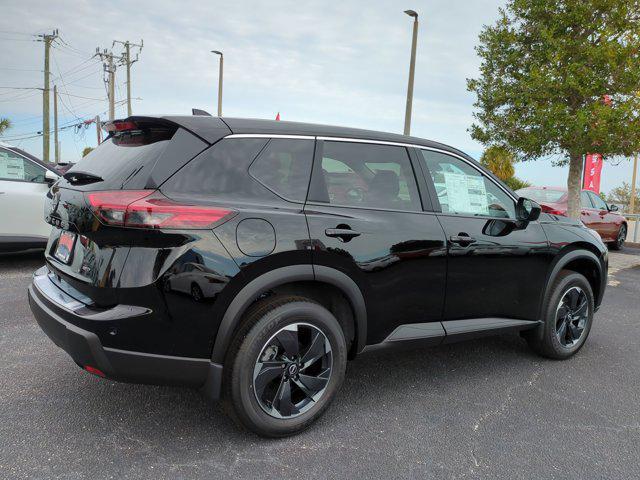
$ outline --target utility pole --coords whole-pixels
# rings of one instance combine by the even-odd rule
[[[126,73],[127,81],[126,79],[127,93],[127,108],[128,116],[132,116],[131,97],[131,65],[139,60],[139,55],[143,47],[143,41],[142,38],[140,44],[135,44],[128,41],[128,40],[124,42],[116,40],[113,43],[113,47],[117,43],[124,45],[125,50],[120,59],[120,65],[126,65]],[[131,47],[138,47],[139,49],[134,60],[131,57]]]
[[[115,58],[112,51],[108,51],[105,49],[101,52],[99,48],[96,49],[96,54],[103,62],[104,71],[107,75],[109,110],[109,120],[113,121],[115,117],[115,79],[116,65],[114,61]]]
[[[99,145],[102,143],[101,126],[101,122],[100,117],[98,114],[95,118],[96,129],[97,139],[97,145]]]
[[[50,34],[46,34],[38,35],[39,39],[38,41],[44,42],[45,49],[44,54],[44,77],[43,100],[43,161],[49,162],[50,140],[50,115],[49,106],[50,108],[49,96],[50,86],[49,88],[50,76],[50,66],[49,62],[50,56],[50,50],[52,42],[58,37],[58,30],[56,29]]]
[[[60,153],[58,137],[58,104],[57,85],[54,85],[53,92],[54,117],[54,143],[55,163],[58,164],[60,163]]]
[[[222,117],[222,102],[223,80],[223,59],[224,61],[223,52],[215,50],[210,52],[220,56],[219,65],[219,70],[218,93],[218,102],[217,111],[218,117]]]
[[[418,13],[412,10],[406,10],[404,13],[414,18],[413,27],[412,45],[411,50],[410,65],[408,85],[404,129],[404,135],[409,135],[411,122],[414,79],[417,41],[418,27]]]
[[[637,171],[638,156],[637,152],[634,157],[633,168],[632,178],[631,191],[631,195],[629,207],[629,213],[633,215],[635,207],[636,183]],[[636,222],[636,228],[638,228],[638,222]]]

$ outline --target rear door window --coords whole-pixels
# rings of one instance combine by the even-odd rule
[[[316,171],[322,178],[324,191],[318,194],[324,197],[314,199],[337,205],[357,207],[413,211],[420,211],[421,207],[415,178],[406,148],[386,145],[349,142],[324,141],[320,167]]]
[[[314,140],[306,139],[283,139],[277,138],[270,140],[267,146],[249,168],[249,173],[258,181],[282,198],[298,202],[305,202],[312,166],[314,147]]]
[[[594,207],[588,194],[586,191],[581,191],[581,207],[585,209],[593,209]]]
[[[608,211],[608,208],[606,203],[601,197],[596,194],[592,192],[587,192],[590,197],[593,204],[596,209],[601,210]]]

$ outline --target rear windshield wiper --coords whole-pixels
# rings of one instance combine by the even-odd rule
[[[78,171],[68,171],[63,176],[67,181],[73,185],[82,185],[94,183],[103,181],[103,178],[97,175],[86,172]]]

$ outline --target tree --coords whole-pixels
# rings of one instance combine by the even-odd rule
[[[630,205],[631,193],[631,186],[627,182],[623,182],[622,186],[615,188],[611,191],[606,199],[608,203],[613,203],[623,205],[627,207]],[[635,198],[635,205],[640,205],[640,192],[636,191]],[[632,211],[627,213],[633,213]]]
[[[513,165],[515,158],[511,152],[506,148],[502,146],[492,145],[487,148],[483,154],[480,160],[481,165],[488,169],[504,182],[510,188],[515,191],[530,186],[528,182],[522,180],[514,176],[515,170]]]
[[[82,152],[82,157],[84,157],[90,153],[95,149],[91,147],[85,147]]]
[[[499,11],[499,18],[494,25],[484,27],[476,50],[481,59],[480,76],[476,79],[468,79],[468,89],[477,95],[475,121],[471,128],[472,137],[485,144],[505,145],[523,161],[556,154],[560,165],[569,164],[568,186],[569,194],[568,216],[579,218],[583,153],[600,153],[606,157],[617,155],[628,156],[640,150],[640,97],[635,94],[640,84],[640,0],[507,0],[507,6]]]
[[[504,181],[505,181],[513,176],[515,172],[513,164],[514,158],[510,151],[504,147],[495,145],[492,145],[486,149],[479,162],[485,167],[492,171],[497,177]]]
[[[12,126],[11,122],[9,119],[5,118],[0,118],[0,135],[1,135]]]

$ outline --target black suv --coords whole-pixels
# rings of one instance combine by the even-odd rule
[[[45,219],[54,226],[46,250],[46,264],[34,274],[28,300],[41,329],[81,367],[94,374],[120,381],[200,387],[209,397],[225,399],[238,422],[261,435],[282,436],[300,431],[320,416],[335,396],[344,378],[347,359],[376,346],[432,345],[488,334],[519,330],[534,349],[547,357],[562,359],[573,355],[585,342],[604,293],[607,274],[607,250],[597,233],[570,219],[541,213],[538,204],[517,196],[466,154],[442,144],[411,137],[362,130],[285,122],[193,116],[133,117],[108,124],[109,138],[65,174],[50,190]]]

